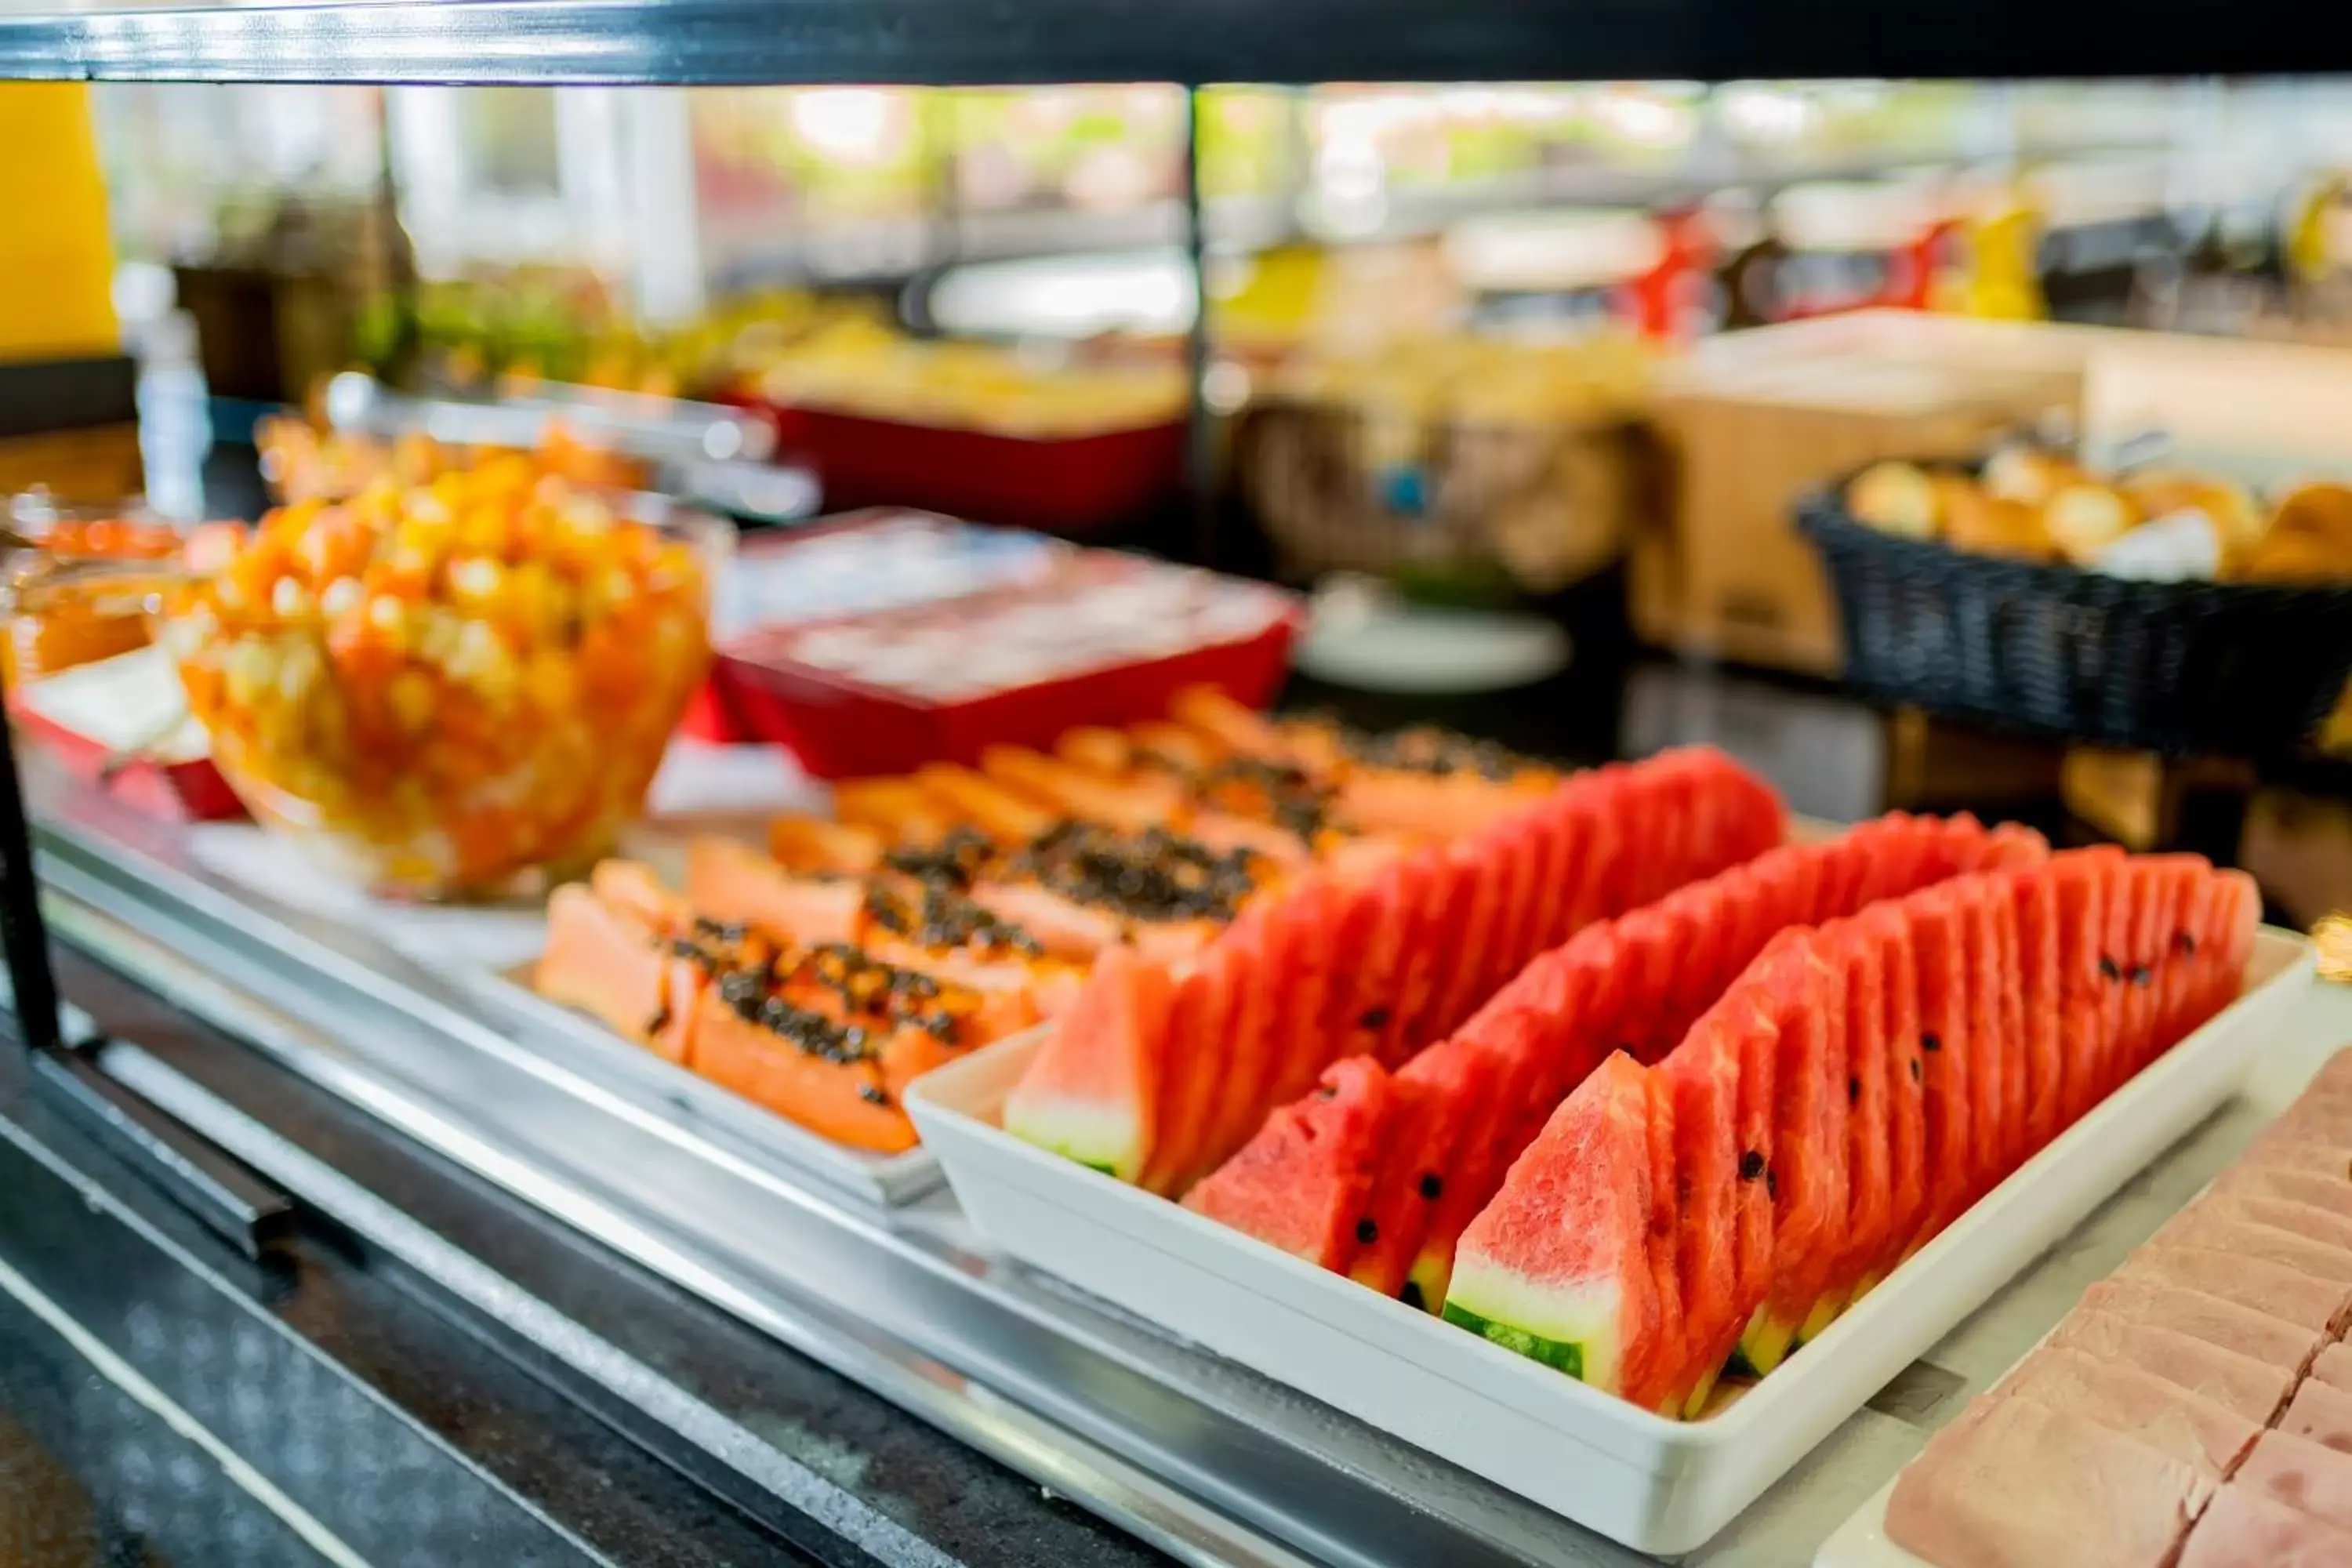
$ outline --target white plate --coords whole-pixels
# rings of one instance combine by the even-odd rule
[[[2131,1081],[1970,1209],[1797,1357],[1708,1420],[1684,1425],[1647,1413],[1171,1204],[1019,1142],[996,1125],[1003,1101],[1040,1042],[1036,1035],[999,1043],[909,1086],[908,1109],[966,1210],[992,1243],[1187,1340],[1249,1366],[1637,1550],[1669,1554],[1692,1551],[1716,1533],[1833,1428],[2032,1260],[2235,1091],[2253,1057],[2311,983],[2312,957],[2302,937],[2265,929],[2258,939],[2245,994]]]
[[[937,1189],[942,1179],[939,1163],[924,1146],[888,1155],[848,1147],[815,1133],[615,1034],[597,1020],[545,999],[509,973],[467,969],[452,972],[499,1023],[514,1030],[518,1037],[602,1085],[655,1110],[664,1119],[789,1182],[810,1178],[869,1203],[894,1206],[912,1202]]]

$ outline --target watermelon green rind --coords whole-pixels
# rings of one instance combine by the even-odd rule
[[[1582,1381],[1585,1360],[1585,1345],[1582,1342],[1548,1338],[1486,1317],[1450,1300],[1444,1309],[1444,1319],[1505,1348]]]
[[[1141,1123],[1130,1110],[1114,1103],[1086,1103],[1045,1094],[1031,1094],[1007,1102],[1004,1130],[1034,1146],[1126,1182],[1140,1170]]]

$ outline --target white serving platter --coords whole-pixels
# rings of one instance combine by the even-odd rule
[[[943,1178],[939,1162],[924,1145],[890,1155],[853,1148],[814,1132],[615,1034],[597,1020],[541,996],[528,984],[529,966],[510,971],[461,970],[454,974],[490,1016],[520,1041],[553,1057],[598,1084],[657,1110],[664,1119],[786,1180],[812,1179],[864,1201],[890,1207],[914,1202],[937,1189]]]
[[[909,1087],[908,1108],[966,1210],[992,1245],[1192,1342],[1274,1378],[1634,1549],[1670,1555],[1694,1550],[1713,1536],[1853,1412],[2237,1089],[2253,1058],[2312,982],[2313,958],[2303,938],[2266,928],[2258,939],[2244,994],[2018,1170],[1784,1367],[1701,1423],[1670,1423],[1152,1195],[1021,1142],[997,1126],[1003,1101],[1040,1042],[1037,1035],[1000,1042]]]

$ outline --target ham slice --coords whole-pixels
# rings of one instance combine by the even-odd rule
[[[2154,1243],[2131,1256],[2116,1274],[2116,1279],[2139,1279],[2198,1290],[2311,1330],[2315,1336],[2326,1335],[2336,1324],[2347,1295],[2344,1287],[2300,1272],[2285,1265],[2208,1247]]]
[[[2294,1370],[2228,1350],[2173,1329],[2124,1319],[2104,1311],[2078,1310],[2060,1325],[2047,1342],[2048,1348],[2067,1348],[2151,1374],[2230,1409],[2257,1425],[2266,1424],[2287,1399],[2295,1381]]]
[[[2224,1252],[2243,1262],[2262,1261],[2281,1265],[2307,1277],[2339,1286],[2352,1286],[2352,1252],[2245,1217],[2227,1203],[2217,1205],[2200,1203],[2179,1215],[2157,1233],[2150,1245],[2160,1249],[2176,1246]]]
[[[2352,1454],[2352,1393],[2320,1383],[2306,1381],[2296,1392],[2278,1424],[2278,1429],[2297,1436],[2306,1437],[2336,1450]]]
[[[2314,1362],[2309,1373],[2310,1380],[2328,1386],[2352,1392],[2352,1347],[2339,1342],[2326,1346]]]
[[[2352,1217],[2333,1213],[2326,1208],[2297,1201],[2246,1192],[2210,1194],[2196,1205],[2196,1211],[2209,1224],[2218,1218],[2261,1226],[2282,1231],[2352,1257]]]
[[[2251,1447],[2263,1429],[2255,1421],[2138,1368],[2100,1360],[2075,1349],[2045,1347],[2022,1361],[1994,1392],[1997,1398],[2023,1398],[2087,1418],[2110,1430],[2126,1436],[2187,1466],[2209,1481],[2219,1482]]]
[[[2288,1433],[2273,1431],[2263,1433],[2232,1479],[2233,1485],[2260,1492],[2268,1499],[2340,1529],[2352,1531],[2352,1456]]]
[[[2243,1195],[2276,1199],[2322,1210],[2352,1220],[2352,1182],[2292,1170],[2242,1163],[2232,1167],[2215,1182],[2214,1194]]]
[[[2231,1485],[2219,1490],[2191,1532],[2178,1561],[2178,1568],[2340,1568],[2352,1561],[2352,1532],[2338,1530],[2250,1489]]]
[[[2340,1142],[2319,1140],[2291,1127],[2272,1130],[2258,1137],[2240,1158],[2240,1167],[2282,1169],[2321,1176],[2340,1182],[2352,1183],[2352,1145]]]
[[[2257,1309],[2244,1307],[2189,1287],[2169,1284],[2160,1278],[2136,1279],[2118,1277],[2095,1284],[2084,1295],[2076,1312],[2102,1312],[2140,1324],[2168,1329],[2299,1375],[2318,1347],[2322,1335],[2317,1328],[2305,1328]]]
[[[1979,1402],[1932,1441],[1897,1481],[1886,1508],[1888,1539],[1939,1568],[2161,1568],[2213,1489],[2194,1469],[2079,1415],[2051,1409],[2021,1396]]]

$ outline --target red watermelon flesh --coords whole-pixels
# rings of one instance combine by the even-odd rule
[[[1558,1109],[1514,1168],[1503,1189],[1465,1232],[1444,1313],[1446,1320],[1606,1392],[1642,1386],[1658,1360],[1656,1286],[1647,1249],[1650,1205],[1649,1100],[1644,1070],[1620,1054],[1606,1062]]]
[[[1759,1317],[1741,1342],[1749,1363],[1760,1373],[1778,1363],[1826,1287],[1845,1218],[1846,1042],[1844,983],[1822,954],[1817,933],[1808,931],[1766,974],[1779,1024],[1774,1151],[1767,1172],[1775,1208],[1773,1286]]]
[[[1855,848],[1862,868],[1851,908],[1856,910],[1880,900],[1898,896],[1934,879],[1929,864],[1930,844],[1936,834],[1934,825],[1906,813],[1894,812],[1855,826],[1844,837]]]
[[[1008,1099],[1003,1119],[1005,1129],[1026,1141],[1128,1182],[1134,1182],[1150,1162],[1154,1146],[1164,1045],[1174,1001],[1175,985],[1164,965],[1125,948],[1112,948],[1098,960],[1089,981],[1038,1050]]]
[[[1979,863],[1983,869],[2023,869],[2037,867],[2047,861],[2051,853],[2047,840],[2037,831],[2019,824],[2005,823],[1992,828]]]
[[[1918,965],[1910,917],[1901,904],[1885,903],[1868,909],[1856,919],[1877,940],[1884,989],[1881,1001],[1887,1096],[1889,1214],[1886,1244],[1864,1283],[1886,1270],[1913,1247],[1927,1221],[1931,1186],[1925,1081],[1918,1002]]]
[[[1344,958],[1337,966],[1325,994],[1324,1028],[1338,1057],[1372,1053],[1378,1030],[1364,1026],[1362,1017],[1385,995],[1402,951],[1402,905],[1398,861],[1391,861],[1371,877],[1342,886],[1334,951]]]
[[[1457,901],[1439,913],[1452,930],[1453,938],[1435,968],[1426,1007],[1412,1028],[1420,1045],[1441,1039],[1465,1020],[1494,987],[1487,982],[1501,959],[1501,933],[1512,891],[1514,853],[1490,841],[1456,847],[1451,852]],[[1495,976],[1496,984],[1508,974]]]
[[[1466,861],[1441,847],[1419,852],[1409,858],[1424,862],[1425,881],[1406,933],[1401,975],[1376,1054],[1393,1070],[1430,1041],[1424,1031],[1433,995],[1441,980],[1441,962],[1454,947],[1453,934],[1470,918],[1471,879]]]
[[[1965,918],[1948,889],[1939,885],[1905,900],[1911,920],[1916,973],[1920,1058],[1925,1099],[1928,1210],[1914,1245],[1924,1244],[1965,1208],[1977,1177],[1977,1140],[1971,1120],[1967,996],[1969,984]]]
[[[1957,1027],[1947,1047],[1969,1052],[1964,1066],[1973,1158],[1967,1201],[1971,1203],[2006,1175],[2015,1130],[2011,1121],[2010,1044],[2000,1034],[1999,996],[2001,984],[2001,944],[1990,909],[1996,890],[1990,878],[1970,875],[1949,884],[1959,916],[1966,979],[1960,1007],[1967,1021]]]
[[[1624,1396],[1642,1406],[1677,1415],[1690,1389],[1684,1381],[1690,1347],[1680,1281],[1680,1237],[1683,1226],[1682,1205],[1679,1201],[1674,1088],[1661,1074],[1654,1070],[1643,1075],[1648,1110],[1647,1135],[1650,1161],[1650,1213],[1645,1247],[1660,1309],[1654,1352],[1641,1377],[1629,1379]]]
[[[1339,1040],[1322,1027],[1327,996],[1339,955],[1335,944],[1342,909],[1339,893],[1328,878],[1310,873],[1276,903],[1272,921],[1285,937],[1291,968],[1286,980],[1279,984],[1274,1030],[1276,1073],[1269,1094],[1276,1103],[1286,1103],[1309,1090],[1330,1063]]]
[[[1514,848],[1497,851],[1503,863],[1502,900],[1496,920],[1493,945],[1482,967],[1477,986],[1459,1006],[1462,1016],[1467,1017],[1476,1005],[1512,979],[1528,960],[1545,949],[1535,938],[1538,903],[1549,891],[1539,884],[1547,873],[1543,843],[1530,813],[1527,834]]]
[[[1497,1089],[1486,1096],[1485,1114],[1471,1117],[1450,1161],[1417,1173],[1412,1182],[1423,1215],[1402,1296],[1407,1302],[1435,1312],[1444,1303],[1460,1234],[1502,1185],[1513,1160],[1538,1132],[1556,1101],[1522,1091],[1529,1071],[1552,1051],[1560,1025],[1557,1019],[1519,1007],[1483,1011],[1456,1040],[1475,1035],[1478,1047],[1493,1059]],[[1452,1050],[1457,1042],[1450,1041],[1432,1051]]]
[[[1319,1089],[1275,1112],[1256,1137],[1186,1196],[1185,1206],[1325,1268],[1344,1268],[1357,1247],[1356,1228],[1391,1119],[1392,1096],[1388,1074],[1369,1058],[1354,1057],[1335,1064],[1322,1075]]]
[[[1179,983],[1171,1015],[1169,1042],[1161,1080],[1156,1147],[1139,1184],[1163,1195],[1180,1195],[1212,1161],[1215,1131],[1211,1125],[1217,1096],[1230,1070],[1225,1050],[1232,1037],[1234,957],[1232,950],[1212,946]]]
[[[1847,1075],[1843,1087],[1847,1105],[1846,1221],[1828,1272],[1824,1298],[1841,1309],[1885,1253],[1891,1226],[1893,1129],[1890,1122],[1885,953],[1880,935],[1861,920],[1853,917],[1824,928],[1821,938],[1843,982],[1846,1000]]]
[[[1500,1096],[1502,1061],[1477,1043],[1456,1037],[1415,1056],[1395,1077],[1419,1095],[1421,1120],[1416,1139],[1391,1146],[1374,1178],[1362,1247],[1351,1268],[1351,1278],[1383,1295],[1400,1296],[1408,1282],[1430,1215],[1431,1201],[1423,1195],[1426,1176],[1436,1175],[1441,1188],[1469,1152],[1476,1129],[1491,1125]]]
[[[1411,1255],[1393,1245],[1391,1238],[1412,1219],[1403,1201],[1408,1194],[1417,1194],[1419,1175],[1432,1167],[1433,1141],[1457,1118],[1454,1085],[1428,1077],[1408,1077],[1402,1071],[1391,1075],[1392,1131],[1381,1152],[1360,1215],[1359,1245],[1347,1271],[1349,1277],[1383,1295],[1397,1296],[1404,1281]]]
[[[2098,1003],[2101,1017],[2102,1099],[2122,1084],[2132,1073],[2126,1031],[2125,969],[2128,963],[2135,914],[2126,855],[2117,847],[2105,847],[2081,852],[2095,857],[2102,885],[2102,932],[2100,940]]]
[[[1639,909],[1611,922],[1616,939],[1620,975],[1616,1014],[1617,1043],[1638,1061],[1648,1062],[1667,1047],[1654,1037],[1680,954],[1674,925],[1656,907]]]
[[[1737,1222],[1739,1179],[1738,1095],[1741,1058],[1738,1031],[1726,1015],[1711,1011],[1653,1077],[1667,1085],[1673,1100],[1675,1191],[1682,1210],[1676,1244],[1678,1283],[1685,1324],[1682,1363],[1668,1385],[1686,1408],[1702,1383],[1709,1384],[1732,1350],[1753,1303],[1743,1306],[1739,1295],[1739,1236]]]
[[[2105,884],[2100,858],[2092,851],[2065,851],[2052,857],[2049,873],[2056,907],[2062,1044],[2067,1099],[2063,1120],[2069,1126],[2101,1100],[2106,1089],[2102,1002],[2105,989],[2098,963],[2105,926]]]
[[[1728,879],[1718,877],[1686,885],[1656,906],[1669,918],[1677,951],[1657,1037],[1656,1056],[1663,1057],[1678,1044],[1690,1026],[1745,965],[1747,956],[1728,945],[1735,932]]]
[[[2164,915],[2159,932],[2159,955],[2157,961],[2156,1050],[2166,1052],[2195,1026],[2193,1005],[2198,970],[2193,927],[2211,877],[2211,866],[2198,855],[2166,856]]]
[[[2025,1121],[2028,1152],[2038,1152],[2065,1128],[2069,1095],[2061,1033],[2063,1003],[2059,989],[2060,972],[2057,892],[2052,878],[2042,868],[2012,871],[2009,878],[2017,920],[2022,1033],[2025,1038],[2027,1094]]]
[[[1586,775],[1576,782],[1582,786],[1561,791],[1553,805],[1565,851],[1564,884],[1568,891],[1552,938],[1554,946],[1607,913],[1624,844],[1611,826],[1607,805],[1614,790],[1597,775]]]
[[[1273,905],[1263,901],[1234,921],[1208,952],[1228,953],[1233,966],[1233,1005],[1228,1012],[1230,1033],[1225,1038],[1225,1075],[1212,1100],[1212,1134],[1202,1151],[1202,1166],[1215,1168],[1256,1134],[1274,1101],[1265,1097],[1275,1077],[1273,1032],[1279,994],[1272,962],[1290,943],[1273,921]]]

